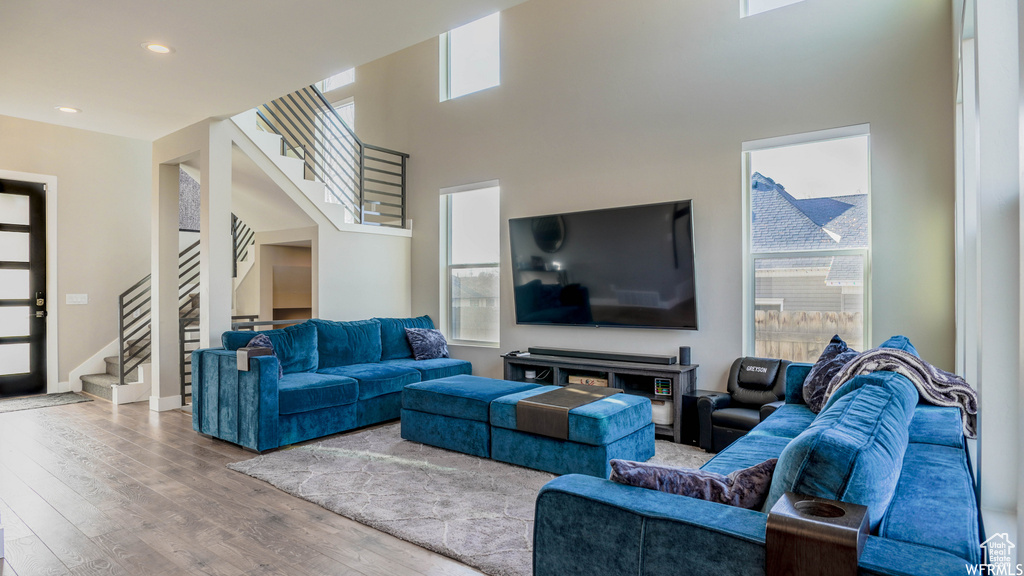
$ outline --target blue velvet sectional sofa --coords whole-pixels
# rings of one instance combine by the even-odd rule
[[[919,404],[917,389],[905,377],[886,371],[855,378],[839,389],[816,417],[803,402],[801,388],[811,365],[794,363],[787,370],[786,404],[707,463],[702,469],[726,474],[775,457],[779,458],[764,511],[743,509],[672,494],[623,485],[588,476],[566,475],[549,482],[537,496],[534,541],[534,576],[645,574],[765,574],[766,513],[785,490],[868,505],[872,528],[859,563],[859,574],[914,575],[965,574],[965,565],[981,562],[981,529],[967,450],[958,409]]]
[[[397,418],[400,414],[402,389],[407,384],[462,374],[472,374],[470,362],[449,358],[416,361],[405,337],[405,328],[434,328],[431,318],[423,316],[416,318],[384,318],[347,322],[314,319],[284,329],[263,331],[275,346],[275,356],[252,357],[248,371],[238,371],[236,350],[246,345],[258,333],[243,331],[225,332],[222,336],[223,349],[201,349],[192,353],[193,401],[193,427],[197,432],[228,441],[258,452]]]

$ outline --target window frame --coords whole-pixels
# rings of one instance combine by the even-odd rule
[[[743,318],[742,343],[744,354],[752,356],[756,355],[756,277],[755,262],[760,259],[783,258],[816,258],[842,256],[861,256],[864,260],[864,290],[863,295],[864,315],[862,341],[867,348],[872,332],[872,321],[871,256],[873,244],[871,218],[872,195],[870,174],[871,170],[871,146],[870,123],[743,142],[742,147],[742,242],[742,308]],[[850,248],[830,250],[812,250],[769,252],[754,252],[752,244],[753,234],[752,223],[751,154],[763,150],[863,136],[867,138],[868,152],[868,173],[867,210],[869,215],[867,235],[867,248]]]
[[[439,35],[439,101],[443,102],[456,99],[501,86],[501,10],[494,13],[481,17]],[[452,95],[451,68],[451,33],[455,30],[495,15],[498,19],[498,64],[498,82],[493,85],[455,96]]]
[[[490,262],[459,264],[452,264],[452,199],[456,194],[494,188],[498,189],[499,201],[499,212],[498,216],[499,234],[501,221],[500,210],[500,188],[499,179],[441,189],[441,232],[440,236],[443,259],[441,266],[440,290],[441,300],[440,304],[441,318],[439,324],[449,343],[455,345],[494,348],[500,347],[501,304],[500,289],[502,275],[500,261],[500,237],[499,241],[499,258],[497,262]],[[494,268],[498,275],[499,286],[498,305],[498,341],[458,339],[453,337],[452,321],[454,316],[451,288],[452,271],[472,268]]]

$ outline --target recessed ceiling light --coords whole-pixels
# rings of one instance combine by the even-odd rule
[[[147,42],[142,44],[142,48],[143,47],[152,52],[160,54],[166,54],[170,53],[174,51],[174,49],[168,46],[156,43]]]
[[[73,107],[63,106],[56,106],[56,110],[66,113],[70,113],[72,114],[81,112],[81,110]]]

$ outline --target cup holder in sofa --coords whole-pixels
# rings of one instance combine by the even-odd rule
[[[803,515],[822,518],[838,518],[844,516],[847,512],[842,508],[834,504],[813,500],[803,500],[795,503],[794,508]]]

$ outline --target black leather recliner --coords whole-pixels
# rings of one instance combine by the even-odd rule
[[[719,452],[752,429],[784,403],[786,384],[786,372],[790,362],[785,360],[745,357],[736,360],[731,367],[726,392],[702,396],[697,403],[700,431],[700,447],[709,452]]]

